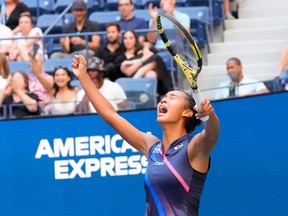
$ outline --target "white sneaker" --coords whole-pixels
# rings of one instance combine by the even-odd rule
[[[236,18],[230,13],[232,12],[226,12],[225,16],[226,14],[226,19],[232,20]]]

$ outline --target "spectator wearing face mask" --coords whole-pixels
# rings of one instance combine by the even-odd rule
[[[215,99],[219,99],[235,97],[240,97],[260,94],[269,93],[269,91],[266,87],[263,82],[258,82],[260,81],[245,76],[245,78],[243,74],[241,61],[237,58],[235,57],[231,57],[233,58],[228,59],[226,63],[227,73],[230,79],[222,82],[219,86],[219,90],[216,94]]]

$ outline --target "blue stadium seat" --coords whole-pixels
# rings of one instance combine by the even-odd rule
[[[164,62],[166,66],[167,70],[171,71],[173,68],[174,63],[173,59],[171,55],[168,51],[164,51],[166,52],[158,52],[157,54],[161,57]]]
[[[149,25],[149,20],[150,22],[151,17],[148,10],[146,9],[135,9],[133,12],[133,13],[136,17],[143,18]]]
[[[43,32],[44,33],[49,26],[57,19],[58,19],[59,15],[57,14],[42,14],[44,15],[40,15],[37,19],[36,26],[40,28]],[[50,34],[60,34],[62,33],[63,19],[60,19],[56,24],[51,30],[49,33]]]
[[[43,14],[47,14],[52,13],[53,9],[53,5],[55,4],[55,0],[25,0],[24,3],[28,6],[31,13],[33,17],[37,17]]]
[[[118,9],[118,0],[106,0],[104,3],[103,7],[105,11],[117,11]]]
[[[57,58],[53,59],[49,58],[51,59],[46,59],[44,63],[44,69],[46,73],[51,74],[52,74],[56,67],[66,67],[71,73],[72,71],[72,58]]]
[[[91,13],[89,17],[89,20],[97,22],[101,25],[101,31],[105,31],[105,25],[110,22],[116,21],[120,19],[120,13],[117,11],[98,11]]]
[[[127,100],[134,103],[136,108],[136,109],[155,108],[157,103],[157,80],[153,78],[136,78],[138,79],[130,78],[118,78],[115,82],[119,84],[124,90],[127,96]]]
[[[150,3],[151,3],[158,8],[160,8],[160,1],[156,0],[141,0],[141,4],[138,3],[137,7],[141,9],[146,9],[148,8]]]
[[[11,71],[13,73],[17,71],[22,71],[28,73],[30,73],[31,72],[29,62],[25,61],[9,61],[10,72]]]
[[[73,1],[74,0],[57,0],[53,7],[55,13],[58,14],[62,13],[69,5],[71,8]]]
[[[223,1],[224,0],[187,0],[187,6],[195,7],[200,6],[205,6],[209,7],[210,12],[211,16],[211,24],[214,24],[212,25],[217,26],[224,22],[223,15],[222,7]]]

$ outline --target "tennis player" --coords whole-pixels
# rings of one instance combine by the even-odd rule
[[[194,99],[189,95],[181,91],[170,91],[161,99],[157,106],[157,121],[163,129],[162,141],[153,135],[141,132],[118,114],[110,103],[102,96],[89,77],[86,70],[86,59],[82,56],[75,56],[72,62],[73,73],[77,76],[90,100],[100,116],[111,126],[129,143],[135,148],[146,156],[148,160],[148,164],[147,171],[145,175],[146,209],[145,215],[154,216],[159,215],[176,216],[198,215],[199,204],[201,195],[210,164],[210,154],[216,144],[219,133],[219,120],[209,100],[204,99],[201,104],[202,108],[196,111]],[[200,118],[208,115],[209,119],[204,124],[204,129],[199,133],[193,136],[191,134],[197,126],[201,124]]]

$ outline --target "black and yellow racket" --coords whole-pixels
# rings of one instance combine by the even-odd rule
[[[202,58],[201,53],[195,41],[191,35],[184,27],[184,26],[173,17],[165,12],[163,12],[158,14],[156,19],[158,32],[166,47],[172,56],[175,61],[182,71],[187,79],[192,89],[192,95],[196,103],[198,109],[202,108],[201,107],[202,96],[198,87],[197,78],[202,68]],[[207,121],[209,118],[209,116],[205,116],[200,119],[203,121]]]

